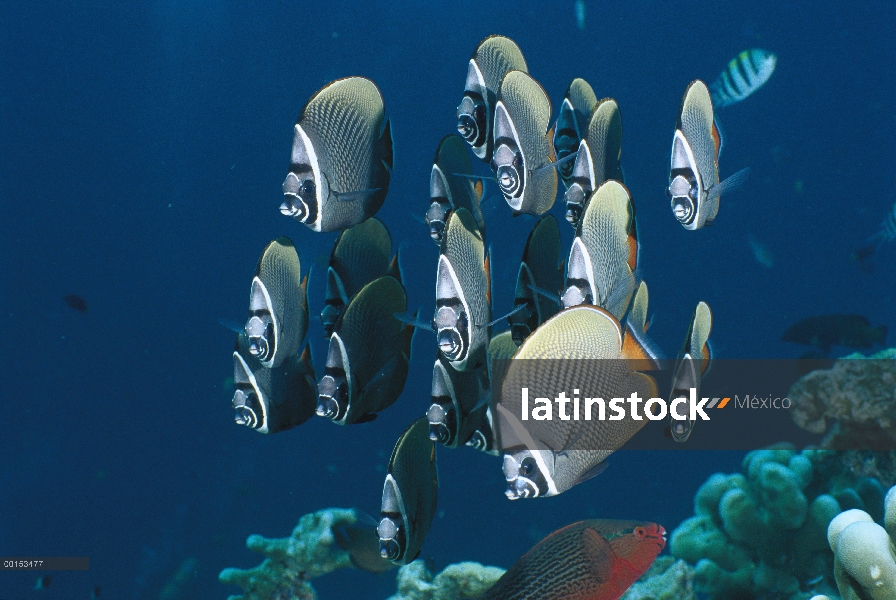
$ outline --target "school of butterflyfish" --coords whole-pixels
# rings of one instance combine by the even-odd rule
[[[423,218],[439,251],[435,287],[435,309],[430,321],[410,313],[402,275],[387,227],[374,216],[386,199],[393,166],[392,137],[381,94],[373,82],[360,76],[334,80],[311,97],[296,122],[289,171],[283,184],[282,212],[318,232],[341,231],[329,259],[321,320],[329,343],[322,372],[315,370],[305,338],[309,320],[309,305],[298,252],[290,240],[279,236],[264,249],[251,283],[249,317],[233,352],[236,422],[266,434],[288,430],[317,415],[344,426],[370,421],[399,398],[409,374],[413,333],[422,328],[436,335],[430,402],[395,443],[382,493],[381,517],[375,528],[382,559],[403,565],[416,558],[436,512],[438,485],[435,446],[466,446],[500,457],[508,499],[557,495],[601,472],[606,458],[639,431],[646,420],[552,420],[520,422],[520,390],[525,386],[534,394],[581,388],[606,399],[633,391],[645,398],[660,396],[650,371],[661,357],[648,337],[648,289],[639,272],[639,244],[634,205],[621,168],[622,123],[620,109],[613,98],[600,99],[584,79],[572,79],[551,127],[552,105],[547,93],[530,73],[520,48],[507,37],[491,36],[480,42],[469,61],[454,132],[438,142],[430,176],[430,202]],[[712,107],[740,101],[768,80],[775,65],[775,55],[754,49],[737,56],[710,88],[698,79],[686,87],[673,135],[667,192],[674,217],[689,231],[710,225],[718,215],[720,197],[744,181],[746,169],[720,181],[718,160],[721,142]],[[539,216],[525,243],[510,312],[497,318],[493,315],[491,269],[481,202],[485,185],[497,186],[513,213]],[[699,302],[673,368],[671,397],[697,387],[709,364],[710,308]],[[649,565],[664,545],[663,528],[651,523],[596,522],[580,526],[569,544],[554,550],[574,554],[582,532],[614,531],[614,539],[629,537]],[[496,590],[539,589],[545,598],[565,586],[516,567]],[[561,182],[567,221],[576,233],[570,248],[561,248],[560,223],[548,213],[557,198]],[[671,419],[666,433],[677,441],[687,441],[695,422]],[[491,166],[491,177],[474,176],[471,155]],[[595,579],[590,597],[617,597]],[[510,329],[493,335],[493,326],[506,321]],[[533,549],[530,567],[542,564]]]

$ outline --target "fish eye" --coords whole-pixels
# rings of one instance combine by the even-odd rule
[[[314,181],[310,179],[306,179],[302,184],[299,191],[301,196],[305,198],[309,198],[314,196],[315,192],[315,187]]]
[[[520,465],[520,474],[526,477],[530,477],[535,470],[536,464],[535,460],[531,457],[526,457]]]
[[[642,527],[636,527],[634,530],[634,534],[637,538],[642,539],[646,536],[646,530]]]

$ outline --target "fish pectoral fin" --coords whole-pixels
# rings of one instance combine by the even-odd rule
[[[531,291],[548,299],[553,301],[559,305],[561,305],[561,300],[559,294],[550,291],[532,284],[528,284],[527,286]]]
[[[360,400],[367,411],[376,412],[386,408],[395,402],[400,395],[407,378],[408,368],[408,359],[402,352],[398,352],[384,364],[363,388],[360,394]]]
[[[512,310],[508,313],[497,318],[484,325],[476,325],[479,327],[484,329],[492,326],[501,321],[510,317],[526,308],[526,304],[521,304]]]
[[[749,175],[751,169],[747,167],[729,176],[728,178],[712,187],[709,191],[709,200],[714,200],[729,192],[739,189],[746,181]]]
[[[599,475],[606,469],[609,463],[605,460],[604,460],[582,474],[577,478],[576,483],[577,484],[581,483]]]
[[[435,333],[431,323],[424,322],[418,317],[418,313],[412,314],[414,315],[395,312],[393,315],[394,318],[413,327],[430,331]]]
[[[227,329],[235,333],[239,334],[244,333],[245,329],[245,323],[240,323],[234,319],[222,318],[218,318],[218,323]]]
[[[557,169],[560,165],[575,159],[578,156],[577,151],[570,154],[565,157],[554,162],[549,163],[533,170],[532,173],[533,175],[552,169]]]
[[[332,192],[339,202],[350,202],[365,198],[370,195],[380,191],[383,188],[371,188],[367,189],[347,192]]]
[[[470,174],[462,173],[448,173],[452,176],[468,179],[471,179],[483,182],[486,180],[497,182],[497,178],[493,176],[487,176]]]
[[[618,558],[604,536],[594,529],[589,527],[583,530],[581,536],[582,554],[588,557],[588,562],[591,568],[591,575],[601,583],[610,582],[613,576],[613,562]]]

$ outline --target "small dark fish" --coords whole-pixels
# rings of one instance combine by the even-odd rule
[[[381,519],[377,529],[380,545],[380,555],[398,565],[408,564],[417,558],[436,512],[438,496],[438,477],[434,442],[429,438],[429,423],[425,416],[413,422],[401,436],[394,447],[383,489],[381,509]]]
[[[234,394],[232,400],[236,424],[252,427],[261,433],[274,433],[292,428],[309,419],[314,413],[316,395],[315,377],[309,348],[307,344],[301,355],[296,354],[288,358],[278,367],[266,368],[250,351],[249,341],[245,334],[238,334],[234,354]]]
[[[476,600],[538,599],[543,600],[617,600],[653,563],[666,544],[665,529],[660,525],[651,522],[621,521],[594,519],[571,524],[550,534],[526,553],[485,593]]]
[[[95,600],[99,598],[101,594],[101,586],[96,586],[92,591],[90,596],[91,600]]]
[[[88,304],[84,298],[76,294],[69,294],[63,298],[64,301],[69,307],[82,313],[88,312]]]
[[[376,418],[376,414],[394,403],[402,392],[407,378],[411,352],[413,329],[390,317],[395,313],[404,313],[407,309],[406,291],[396,278],[386,275],[364,286],[352,299],[335,325],[330,340],[324,375],[318,385],[317,415],[328,418],[341,425],[367,422]]]
[[[868,319],[860,315],[821,315],[802,320],[789,328],[782,336],[783,341],[813,346],[827,353],[833,345],[863,349],[871,347],[875,344],[883,344],[886,338],[887,326],[872,327]]]
[[[860,263],[862,270],[869,273],[871,270],[870,264],[863,262],[874,254],[880,247],[886,243],[896,241],[896,203],[887,215],[877,232],[868,238],[866,245],[860,248],[852,254],[852,258]]]
[[[278,237],[267,245],[258,263],[255,276],[252,281],[250,295],[249,317],[244,327],[249,346],[249,352],[267,368],[278,367],[297,354],[307,330],[309,317],[307,295],[307,277],[302,280],[300,259],[292,242],[287,237]]]
[[[52,580],[52,576],[48,575],[44,575],[37,578],[37,580],[33,589],[36,590],[40,590],[48,588]]]

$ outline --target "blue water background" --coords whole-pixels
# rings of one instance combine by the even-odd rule
[[[481,38],[497,32],[515,39],[557,108],[570,79],[579,75],[621,106],[624,132],[622,161],[638,213],[644,278],[650,286],[653,337],[670,354],[677,352],[696,301],[707,300],[714,312],[714,350],[725,357],[794,357],[804,350],[777,340],[792,322],[820,313],[857,313],[896,327],[896,243],[875,257],[874,274],[863,274],[849,258],[893,206],[896,178],[896,44],[893,2],[587,2],[587,28],[577,30],[572,2],[452,2],[128,2],[12,2],[0,10],[0,265],[4,388],[0,431],[0,555],[87,555],[92,563],[89,573],[56,573],[45,598],[85,598],[99,584],[104,598],[155,599],[183,561],[194,556],[199,567],[180,586],[180,598],[213,599],[239,591],[216,582],[222,567],[255,565],[262,559],[244,548],[247,535],[286,536],[301,515],[328,506],[355,506],[377,513],[386,463],[398,433],[427,408],[434,339],[423,331],[415,337],[413,372],[399,401],[372,424],[343,429],[317,418],[292,431],[268,437],[234,425],[225,379],[231,375],[233,336],[216,319],[244,317],[250,279],[264,244],[282,234],[296,241],[305,269],[326,259],[336,234],[316,234],[278,212],[296,117],[307,98],[331,79],[357,74],[373,78],[384,95],[395,138],[395,172],[386,204],[379,214],[400,244],[411,306],[432,310],[437,251],[418,219],[426,208],[431,160],[440,137],[452,132],[469,56]],[[439,451],[440,509],[422,553],[439,567],[464,559],[507,567],[541,537],[560,526],[587,517],[648,519],[672,528],[691,513],[693,493],[711,472],[738,470],[742,453],[617,453],[603,475],[554,499],[508,502],[499,461],[468,449]],[[683,90],[695,77],[711,82],[735,53],[754,46],[778,53],[778,68],[767,86],[743,103],[720,111],[726,135],[722,176],[748,165],[754,170],[744,191],[724,198],[714,227],[689,233],[674,221],[664,195],[673,127]],[[486,210],[494,263],[496,312],[509,310],[517,265],[532,218],[511,219],[504,201],[493,201]],[[394,591],[394,576],[348,572],[315,581],[322,598],[385,597]],[[0,599],[31,599],[34,574],[0,572]],[[751,235],[765,243],[775,259],[770,270],[756,262],[747,240]],[[69,293],[82,294],[91,308],[77,314],[61,301]],[[324,342],[318,321],[309,332],[320,371]],[[312,310],[322,307],[321,269],[311,288]],[[557,206],[566,242],[572,237]]]

